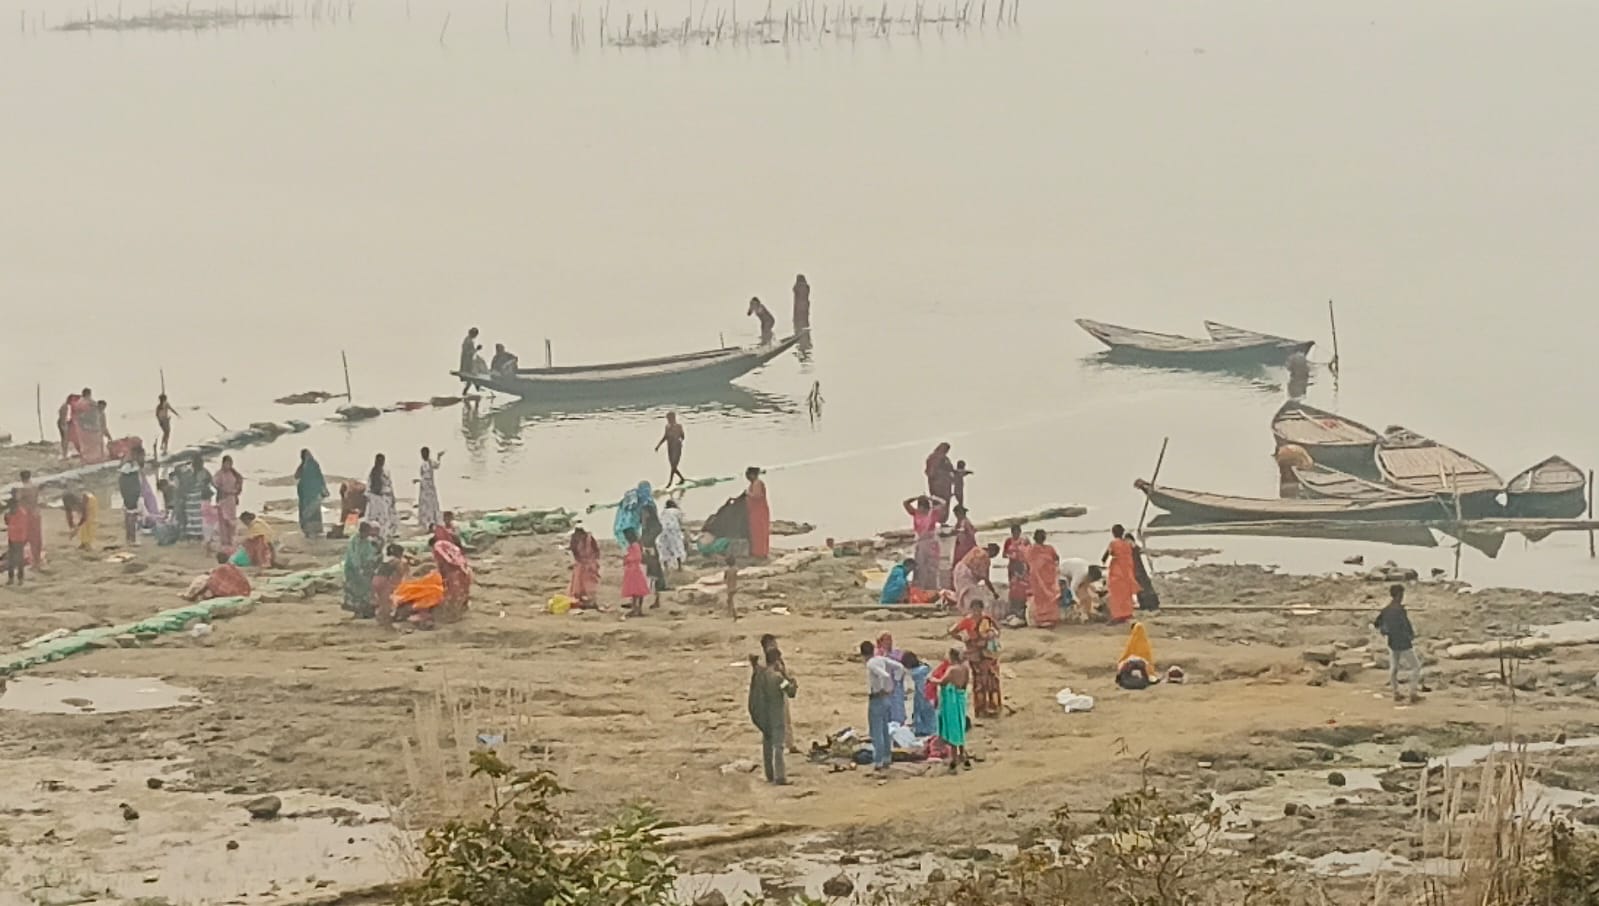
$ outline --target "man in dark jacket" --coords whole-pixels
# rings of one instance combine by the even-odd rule
[[[1419,702],[1422,689],[1421,662],[1413,647],[1415,632],[1403,603],[1405,588],[1401,585],[1396,584],[1390,587],[1391,601],[1375,618],[1373,625],[1386,637],[1390,651],[1390,686],[1396,702],[1406,701],[1399,691],[1399,675],[1402,667],[1411,673],[1411,691],[1408,699],[1410,703]]]
[[[751,673],[748,708],[753,723],[761,732],[764,771],[767,781],[775,785],[787,785],[784,760],[785,702],[796,695],[796,685],[781,671],[782,653],[774,646],[766,649],[764,667],[757,655],[750,655]]]

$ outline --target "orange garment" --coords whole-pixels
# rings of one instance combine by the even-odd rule
[[[1031,592],[1028,607],[1028,622],[1035,627],[1048,628],[1057,625],[1060,619],[1060,606],[1061,592],[1059,578],[1059,555],[1050,544],[1033,543],[1024,550],[1028,571],[1028,578]]]
[[[751,481],[747,494],[746,503],[749,531],[750,556],[758,558],[768,557],[770,553],[770,525],[771,513],[766,487],[763,480],[757,478]]]
[[[985,548],[973,548],[964,555],[958,562],[967,566],[974,577],[985,578],[989,575],[992,561]]]
[[[913,587],[908,590],[908,595],[906,603],[913,604],[931,604],[936,603],[941,600],[942,596],[939,591]]]
[[[1112,539],[1108,551],[1110,558],[1107,574],[1108,602],[1109,615],[1112,622],[1124,622],[1131,619],[1134,613],[1135,599],[1139,586],[1136,577],[1132,544],[1124,539]]]
[[[415,612],[425,611],[437,607],[445,599],[445,588],[443,578],[439,572],[432,572],[420,578],[402,582],[395,588],[392,597],[396,605],[409,604]]]
[[[1137,658],[1143,661],[1150,676],[1156,675],[1156,664],[1153,653],[1152,647],[1143,624],[1139,622],[1133,624],[1128,641],[1121,656],[1118,660],[1117,665],[1118,673],[1129,658]]]

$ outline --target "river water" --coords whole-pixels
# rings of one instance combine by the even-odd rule
[[[473,323],[535,364],[548,337],[561,364],[646,356],[752,340],[745,300],[760,294],[786,324],[794,273],[813,283],[814,344],[709,399],[683,401],[689,475],[732,475],[750,463],[766,466],[777,516],[811,521],[841,537],[899,524],[931,444],[948,438],[975,471],[968,495],[978,518],[1067,501],[1094,508],[1078,529],[1136,521],[1141,498],[1130,486],[1171,437],[1162,483],[1265,497],[1276,493],[1267,420],[1282,398],[1282,373],[1222,377],[1105,367],[1074,316],[1196,334],[1205,317],[1320,341],[1315,359],[1328,358],[1327,299],[1337,300],[1343,379],[1319,375],[1310,399],[1377,425],[1399,422],[1470,451],[1508,476],[1553,452],[1599,466],[1599,430],[1582,413],[1599,372],[1583,310],[1599,290],[1598,108],[1588,102],[1594,5],[1473,1],[1275,5],[1236,0],[1025,3],[1014,26],[706,46],[572,48],[573,2],[397,2],[293,6],[294,22],[195,32],[54,32],[62,20],[116,9],[0,0],[0,286],[9,343],[0,361],[0,428],[33,437],[35,384],[42,384],[47,418],[68,390],[88,384],[111,403],[114,430],[149,434],[161,370],[182,414],[180,440],[259,418],[321,418],[332,406],[287,408],[270,401],[293,390],[342,388],[340,352],[347,351],[356,401],[375,405],[448,393],[461,334]],[[383,450],[406,480],[420,444],[448,451],[442,484],[447,505],[584,504],[666,475],[654,446],[663,409],[595,413],[421,411],[302,435],[330,473],[359,474]],[[1599,571],[1573,534],[1525,550],[1516,539],[1493,564],[1468,551],[1461,572],[1469,580],[1591,589]],[[1330,569],[1354,545],[1228,541],[1226,556]],[[256,478],[290,472],[296,444],[289,440],[239,456]],[[612,27],[630,10],[681,18],[679,6],[615,0]],[[827,403],[813,424],[804,400],[815,381]],[[1098,537],[1064,541],[1067,553],[1097,554]],[[686,506],[702,516],[720,495],[701,491]],[[593,33],[600,7],[580,9]]]

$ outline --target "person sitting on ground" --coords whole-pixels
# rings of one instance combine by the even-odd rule
[[[1129,690],[1141,690],[1159,682],[1153,649],[1143,624],[1134,622],[1130,631],[1128,640],[1116,667],[1116,682],[1119,687]]]
[[[252,512],[241,513],[240,520],[244,528],[243,537],[233,560],[238,565],[250,565],[259,568],[274,567],[276,562],[275,536],[267,522]]]
[[[219,552],[216,556],[217,566],[206,576],[196,579],[184,596],[187,600],[197,601],[223,597],[243,597],[251,594],[251,585],[245,573],[230,562],[228,554]]]
[[[910,584],[916,568],[916,561],[912,558],[908,558],[892,568],[885,581],[880,596],[880,604],[903,604],[909,601]]]
[[[1395,703],[1407,700],[1401,694],[1399,683],[1400,670],[1404,669],[1410,672],[1411,690],[1407,701],[1414,704],[1420,701],[1422,690],[1422,665],[1414,647],[1415,631],[1403,603],[1405,587],[1395,583],[1390,588],[1391,601],[1373,620],[1373,625],[1387,640],[1390,658],[1389,673],[1391,690]]]

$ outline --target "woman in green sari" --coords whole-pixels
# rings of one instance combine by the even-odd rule
[[[375,530],[370,524],[362,522],[358,532],[349,542],[343,564],[344,584],[344,595],[343,608],[359,618],[369,619],[375,616],[372,583],[381,555]]]
[[[298,504],[298,521],[305,539],[323,538],[322,513],[322,501],[329,496],[329,490],[319,464],[309,450],[302,449],[300,464],[295,473]]]

